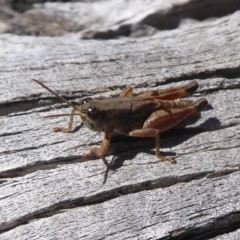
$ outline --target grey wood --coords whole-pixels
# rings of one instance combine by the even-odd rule
[[[19,36],[8,34],[0,35],[0,90],[0,224],[0,239],[171,239],[195,238],[232,239],[239,236],[239,198],[240,106],[240,23],[240,11],[228,16],[203,22],[193,22],[173,30],[159,32],[153,36],[137,39],[126,38],[104,41],[85,41],[79,39],[79,34],[60,37],[45,37]],[[93,97],[117,95],[130,84],[136,92],[140,92],[184,84],[196,78],[200,87],[191,99],[196,100],[205,96],[209,102],[207,109],[203,111],[200,118],[196,116],[184,122],[163,136],[161,149],[166,155],[177,153],[177,165],[158,161],[154,155],[155,143],[150,139],[133,139],[115,135],[107,156],[108,161],[113,162],[114,170],[106,172],[104,165],[100,159],[83,160],[82,156],[91,146],[101,144],[102,134],[97,135],[84,126],[74,133],[68,134],[51,132],[54,126],[67,126],[68,117],[54,118],[44,118],[44,116],[60,113],[70,113],[70,108],[56,99],[49,93],[30,79],[34,78],[41,80],[48,86],[70,99],[81,98],[89,95]],[[76,117],[74,126],[79,126],[81,122]]]
[[[17,239],[83,239],[124,239],[128,238],[133,239],[160,239],[164,238],[168,239],[180,236],[182,237],[190,232],[203,235],[206,231],[217,229],[225,224],[218,220],[223,216],[228,216],[228,222],[236,220],[237,216],[230,216],[235,211],[239,211],[240,207],[239,200],[240,189],[239,184],[234,184],[240,180],[240,174],[237,172],[232,174],[230,178],[226,176],[215,178],[204,178],[186,183],[179,183],[169,188],[159,188],[149,191],[144,191],[133,194],[129,194],[98,204],[66,210],[62,213],[55,214],[47,218],[43,218],[30,223],[25,226],[21,226],[2,235],[2,239],[8,239],[13,236]]]

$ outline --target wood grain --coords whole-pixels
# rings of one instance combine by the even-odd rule
[[[103,41],[79,39],[79,33],[58,37],[19,36],[10,34],[0,34],[0,90],[0,147],[0,239],[175,239],[238,239],[240,222],[239,188],[240,116],[240,11],[227,16],[201,22],[191,22],[174,30],[160,31],[152,36],[140,38],[125,38]],[[207,109],[199,116],[191,118],[164,135],[162,141],[165,155],[177,154],[177,165],[158,161],[154,155],[155,143],[150,139],[136,139],[115,135],[107,156],[108,161],[113,162],[114,170],[106,172],[102,161],[98,159],[83,161],[81,157],[92,145],[98,145],[102,139],[102,134],[96,135],[84,126],[80,127],[79,117],[75,119],[75,126],[80,128],[72,134],[54,133],[51,128],[58,126],[67,126],[68,117],[54,118],[44,118],[44,116],[59,113],[70,113],[70,109],[31,80],[33,78],[38,79],[70,100],[86,96],[97,97],[115,96],[130,85],[138,92],[180,85],[197,78],[199,89],[191,98],[195,100],[205,96],[209,102]]]

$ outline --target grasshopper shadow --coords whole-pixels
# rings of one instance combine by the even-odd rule
[[[156,143],[154,138],[137,138],[131,137],[116,133],[112,134],[112,141],[107,155],[114,155],[110,162],[111,166],[111,170],[114,171],[122,166],[125,160],[130,160],[134,158],[140,152],[142,152],[151,155],[155,158],[155,151]],[[216,118],[210,118],[198,126],[196,127],[191,127],[185,128],[189,123],[193,123],[199,119],[199,118],[192,119],[191,122],[187,121],[182,122],[180,125],[165,132],[161,133],[161,146],[160,150],[163,155],[176,157],[176,153],[164,151],[164,148],[171,148],[176,146],[203,132],[213,131],[219,129],[222,123]]]
[[[108,155],[114,155],[109,163],[111,167],[110,166],[110,170],[114,171],[123,166],[124,162],[125,161],[134,159],[141,151],[141,153],[145,153],[149,155],[152,155],[153,158],[156,158],[155,153],[156,143],[154,138],[136,138],[123,136],[123,140],[118,142],[114,142],[114,137],[112,143],[108,152]],[[164,148],[169,148],[173,146],[173,145],[172,141],[167,141],[167,144],[165,143],[166,135],[165,133],[161,138],[162,141],[161,152],[163,155],[175,157],[177,153],[164,151]],[[118,140],[122,136],[117,136]]]
[[[156,143],[154,138],[137,138],[131,137],[116,133],[115,132],[112,136],[111,144],[107,155],[114,155],[110,162],[110,168],[106,170],[104,177],[103,185],[107,180],[109,170],[114,171],[123,166],[124,161],[134,159],[138,153],[141,152],[151,155],[155,158],[155,151]],[[217,130],[217,129],[221,128],[221,121],[217,118],[208,118],[206,121],[195,127],[186,127],[191,124],[195,124],[200,118],[200,113],[185,120],[175,127],[161,134],[161,153],[166,156],[171,156],[175,157],[177,154],[173,152],[168,152],[164,151],[164,148],[171,148],[184,142],[200,133]]]
[[[75,127],[74,128],[71,132],[74,133],[80,130],[84,125],[82,122],[81,124]]]
[[[109,167],[105,172],[104,176],[103,185],[106,183],[108,176],[109,171],[113,171],[113,172],[122,167],[124,163],[124,161],[129,160],[131,160],[136,157],[136,155],[140,152],[142,152],[153,156],[153,158],[156,158],[155,153],[155,149],[156,145],[155,140],[154,138],[138,138],[128,137],[123,135],[117,134],[120,136],[117,136],[118,141],[120,140],[122,136],[125,141],[114,143],[114,136],[113,139],[113,144],[111,144],[109,151],[109,155],[114,155],[109,163]],[[171,152],[160,151],[164,155],[171,156],[175,157],[177,155],[175,153]],[[121,146],[124,146],[124,150],[123,152],[123,147]],[[126,141],[127,139],[127,143],[126,145]]]

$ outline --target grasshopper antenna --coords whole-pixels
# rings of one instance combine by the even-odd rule
[[[66,103],[74,109],[79,111],[79,109],[73,104],[58,94],[49,88],[41,82],[35,79],[31,79],[34,81],[50,92],[58,98],[62,100],[62,101]]]
[[[52,114],[54,115],[48,115],[43,117],[46,118],[52,118],[57,117],[70,116],[77,116],[80,114]]]

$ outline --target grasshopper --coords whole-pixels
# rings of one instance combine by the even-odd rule
[[[96,147],[92,148],[82,157],[86,159],[93,155],[95,155],[103,160],[104,164],[109,168],[109,163],[106,161],[105,156],[109,147],[112,133],[116,132],[134,137],[153,137],[156,141],[156,149],[155,154],[157,158],[163,161],[169,161],[172,163],[176,163],[176,159],[164,156],[160,153],[160,134],[165,131],[175,126],[189,116],[200,113],[204,109],[208,102],[204,97],[195,102],[188,100],[178,100],[178,98],[182,98],[193,94],[198,88],[198,82],[194,80],[184,86],[173,88],[169,88],[164,90],[150,91],[134,95],[132,88],[128,88],[117,97],[101,99],[84,98],[81,103],[78,104],[70,102],[58,94],[36,79],[32,79],[37,83],[57,97],[72,107],[69,124],[67,128],[54,128],[55,132],[72,132],[73,119],[74,115],[79,115],[81,118],[83,123],[90,129],[98,132],[103,131],[105,135],[100,148]]]

